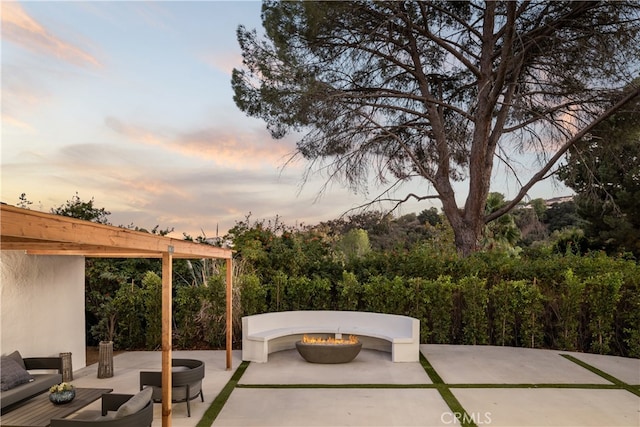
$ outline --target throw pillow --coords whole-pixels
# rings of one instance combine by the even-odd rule
[[[12,358],[18,362],[21,367],[26,370],[26,367],[22,357],[20,353],[17,350],[6,356]]]
[[[0,361],[1,367],[0,378],[1,382],[0,387],[1,391],[7,391],[21,384],[30,382],[33,378],[15,359],[7,356],[2,356]]]
[[[141,410],[150,402],[153,390],[149,386],[130,398],[127,402],[120,406],[116,413],[115,418],[120,418],[134,414]]]

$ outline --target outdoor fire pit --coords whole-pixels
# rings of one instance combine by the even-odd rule
[[[342,339],[340,335],[336,334],[336,338],[318,338],[305,335],[301,341],[296,342],[296,347],[301,356],[308,362],[313,363],[333,364],[342,363],[347,363],[353,360],[360,352],[362,345],[356,336],[350,335],[348,339]]]

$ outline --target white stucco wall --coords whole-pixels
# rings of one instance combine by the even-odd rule
[[[72,352],[73,371],[86,366],[85,343],[85,318],[84,301],[85,259],[81,256],[45,256],[27,255],[22,251],[0,251],[0,353],[7,354],[17,349],[23,357],[48,356],[57,356],[62,352]]]

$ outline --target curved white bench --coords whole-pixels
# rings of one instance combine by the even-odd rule
[[[393,362],[419,362],[419,331],[420,325],[418,319],[406,316],[367,312],[347,311],[323,311],[292,311],[267,313],[242,317],[242,360],[263,363],[267,362],[270,353],[287,349],[295,348],[295,342],[300,340],[304,334],[335,334],[347,336],[356,335],[365,348],[390,351]]]

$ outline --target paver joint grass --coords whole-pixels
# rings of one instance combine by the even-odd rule
[[[250,362],[243,361],[236,370],[230,379],[212,403],[196,426],[197,427],[210,427],[218,416],[234,389],[249,365]]]
[[[364,383],[350,384],[299,384],[238,384],[236,388],[268,389],[364,389],[418,389],[437,388],[439,385],[431,384],[368,384]]]
[[[427,374],[436,387],[442,398],[451,410],[453,414],[459,414],[460,416],[459,422],[462,427],[477,427],[471,416],[466,411],[456,397],[454,396],[449,387],[443,380],[424,355],[420,351],[420,363]]]
[[[561,354],[561,356],[575,363],[614,384],[620,388],[624,389],[640,397],[640,389],[629,384],[599,369],[573,356],[566,354]]]

